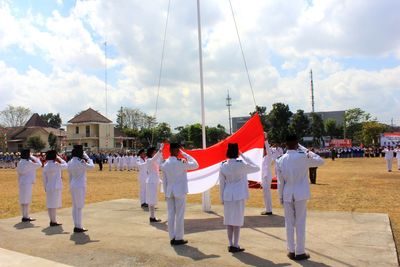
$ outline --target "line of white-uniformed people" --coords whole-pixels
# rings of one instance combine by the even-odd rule
[[[62,206],[62,192],[63,186],[61,173],[63,169],[67,169],[69,176],[69,184],[72,201],[72,215],[74,223],[74,233],[79,233],[87,231],[82,224],[82,211],[85,202],[86,188],[86,170],[95,167],[92,161],[83,150],[81,146],[77,146],[72,151],[72,157],[68,163],[58,155],[54,149],[47,152],[42,174],[43,176],[43,186],[46,193],[46,204],[48,211],[50,223],[50,227],[57,227],[61,225],[57,220],[56,210]],[[36,178],[36,170],[42,166],[40,159],[32,155],[29,149],[24,149],[21,153],[21,158],[17,165],[18,180],[19,186],[19,201],[21,206],[22,218],[22,222],[30,222],[36,220],[29,216],[29,208],[32,198],[32,188]]]
[[[5,152],[6,153],[0,152],[0,168],[5,169],[12,169],[16,167],[16,163],[20,160],[19,159],[20,156],[18,152],[14,154],[12,151],[11,153]]]
[[[296,260],[308,259],[309,255],[305,253],[305,237],[306,203],[310,196],[310,192],[307,173],[310,167],[316,167],[323,164],[323,160],[317,155],[298,145],[297,137],[289,136],[287,140],[287,151],[284,155],[279,149],[272,150],[266,141],[262,171],[266,210],[263,215],[272,215],[271,195],[269,191],[272,178],[271,163],[275,160],[279,184],[280,203],[284,206],[287,240],[288,258]],[[184,217],[188,188],[187,171],[195,169],[199,166],[195,159],[181,150],[179,144],[171,143],[170,148],[170,157],[162,162],[162,149],[150,148],[146,151],[140,150],[136,164],[139,169],[140,198],[142,207],[149,207],[150,223],[161,222],[155,216],[155,206],[157,202],[159,186],[161,182],[159,175],[161,169],[163,174],[162,182],[167,204],[168,216],[168,229],[171,245],[183,245],[189,241],[183,239],[184,233]],[[229,144],[226,155],[228,160],[221,164],[219,177],[220,189],[220,198],[224,208],[224,223],[227,227],[228,251],[232,253],[244,251],[239,244],[240,227],[244,225],[244,214],[245,202],[249,196],[247,174],[259,171],[259,167],[239,151],[238,143]],[[84,203],[86,183],[86,169],[93,168],[93,162],[81,149],[73,151],[72,159],[67,163],[63,160],[52,150],[47,153],[43,174],[50,220],[50,226],[58,226],[55,210],[61,206],[61,170],[67,167],[70,177],[70,189],[73,201],[73,216],[75,224],[74,232],[87,231],[81,226],[82,210]],[[20,200],[23,216],[22,221],[30,221],[35,220],[29,217],[29,205],[31,201],[32,184],[34,183],[36,171],[41,165],[38,159],[30,155],[29,151],[24,150],[23,155],[18,167],[20,186]]]
[[[109,171],[115,170],[116,171],[122,171],[126,170],[129,171],[136,170],[137,166],[136,161],[137,163],[138,157],[133,153],[129,153],[125,154],[123,153],[111,154],[110,152],[106,158]]]

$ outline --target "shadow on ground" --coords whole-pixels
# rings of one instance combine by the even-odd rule
[[[185,233],[188,234],[203,232],[213,230],[219,230],[226,229],[226,227],[223,223],[223,218],[220,216],[216,218],[192,219],[185,219]],[[241,228],[251,228],[274,227],[284,227],[284,216],[274,215],[272,216],[245,216],[245,225]],[[164,222],[151,224],[154,227],[160,230],[164,231],[168,231],[167,223],[165,220]]]
[[[14,228],[15,228],[19,230],[30,228],[37,228],[41,226],[36,226],[33,224],[29,222],[21,222],[16,224],[15,223]]]
[[[91,240],[89,235],[85,233],[75,233],[71,234],[70,240],[75,242],[75,245],[83,245],[94,242],[100,242],[100,240]]]
[[[47,235],[51,235],[64,234],[69,234],[69,232],[65,232],[62,226],[60,225],[61,226],[50,227],[50,226],[46,228],[45,228],[41,231]]]
[[[183,245],[181,246],[173,246],[173,248],[178,255],[190,258],[196,261],[212,258],[218,258],[221,256],[213,254],[207,255],[201,251],[197,248],[187,245]]]

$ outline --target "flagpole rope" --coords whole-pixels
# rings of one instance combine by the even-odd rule
[[[255,107],[257,106],[253,88],[252,83],[250,77],[248,68],[247,63],[242,45],[241,39],[239,33],[237,24],[236,20],[235,15],[231,1],[232,0],[228,0],[230,5],[232,16],[234,23],[238,40],[241,51],[243,61],[244,65],[247,75],[248,80],[252,95]]]
[[[165,54],[165,48],[167,32],[168,25],[169,19],[170,10],[171,0],[169,0],[168,3],[167,13],[165,26],[164,31],[163,41],[161,58],[160,65],[158,80],[158,84],[157,91],[155,109],[154,118],[157,118],[158,106],[160,89],[162,74],[163,67]],[[153,144],[154,138],[154,134],[155,128],[153,128],[152,132],[151,145]]]

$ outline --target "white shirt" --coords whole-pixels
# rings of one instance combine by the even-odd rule
[[[86,187],[86,172],[89,168],[90,169],[94,168],[93,160],[89,159],[87,163],[83,160],[77,157],[73,157],[68,163],[68,170],[69,176],[70,188],[82,188]]]
[[[396,152],[396,158],[399,159],[400,159],[400,148],[398,149],[393,150]]]
[[[42,165],[39,159],[35,157],[31,156],[31,157],[34,161],[22,159],[19,162],[17,166],[18,181],[20,185],[25,184],[34,184],[36,179],[36,171],[39,167],[43,166]]]
[[[385,159],[393,159],[394,155],[394,151],[392,150],[390,150],[386,148],[382,151],[385,153]]]
[[[107,157],[107,162],[110,166],[111,164],[112,166],[113,160],[114,157],[110,155],[108,156]]]
[[[187,160],[182,160],[172,156],[167,159],[161,166],[161,170],[163,171],[163,187],[166,197],[174,196],[179,198],[185,196],[188,192],[188,188],[187,171],[196,169],[200,166],[195,159],[189,155],[185,153]]]
[[[272,150],[267,140],[265,143],[265,146],[267,151],[267,155],[263,158],[262,167],[262,177],[265,178],[272,179],[272,174],[271,165],[273,161],[277,159],[280,155],[280,152],[277,150]]]
[[[247,174],[259,171],[260,168],[256,165],[249,159],[242,155],[241,156],[244,160],[244,161],[236,159],[230,159],[223,163],[220,168],[219,178],[220,188],[220,196],[221,202],[228,201],[233,201],[237,200],[248,199],[249,195],[248,188],[248,183]]]
[[[139,156],[137,160],[136,166],[137,164],[139,171],[139,178],[142,179],[147,179],[147,169],[148,171],[147,164],[147,158],[143,159]]]
[[[43,182],[46,193],[48,191],[60,190],[63,186],[61,174],[62,169],[66,169],[67,167],[67,163],[63,160],[61,158],[61,163],[59,163],[53,160],[48,161],[45,165],[43,169]]]
[[[162,154],[159,150],[152,158],[148,158],[147,161],[147,176],[146,183],[156,183],[160,182],[159,171],[160,173],[160,166],[162,159]]]
[[[323,158],[312,152],[305,153],[307,152],[296,150],[288,150],[283,156],[276,160],[276,164],[278,179],[278,190],[281,201],[289,202],[296,201],[306,200],[310,198],[310,191],[308,177],[309,168],[321,166],[324,162]]]

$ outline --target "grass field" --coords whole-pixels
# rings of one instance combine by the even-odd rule
[[[370,158],[356,159],[339,159],[334,162],[326,159],[326,164],[318,169],[318,175],[317,184],[311,186],[312,198],[307,206],[312,210],[322,210],[385,213],[389,214],[399,255],[400,241],[400,171],[387,172],[384,159]],[[106,171],[101,172],[96,169],[88,173],[87,203],[123,198],[138,198],[137,172]],[[0,218],[20,216],[18,200],[18,191],[16,170],[0,170]],[[31,208],[31,212],[46,210],[45,203],[45,195],[42,183],[41,171],[39,169],[36,183],[33,192],[33,202]],[[260,207],[260,212],[263,205],[262,190],[252,188],[247,206]],[[67,173],[63,172],[64,183],[63,200],[63,207],[71,207],[71,200],[67,184]],[[212,189],[212,204],[219,204],[218,186]],[[187,198],[189,202],[201,203],[201,195],[192,195]],[[273,207],[280,207],[276,190],[273,190]],[[160,195],[161,201],[164,196]]]

